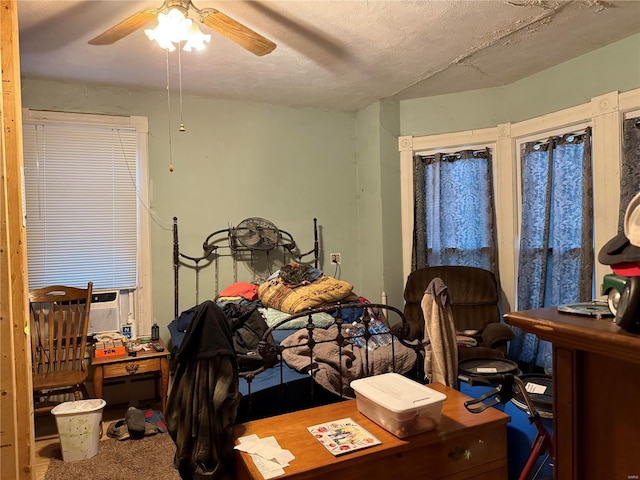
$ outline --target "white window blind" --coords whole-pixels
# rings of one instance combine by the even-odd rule
[[[136,196],[137,174],[137,138],[135,128],[115,128],[111,126],[54,125],[47,123],[24,123],[23,128],[25,188],[27,222],[27,246],[30,289],[57,284],[82,287],[92,280],[95,288],[135,288],[137,284],[138,253],[137,248],[138,225]]]

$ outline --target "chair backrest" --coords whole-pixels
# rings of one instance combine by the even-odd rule
[[[481,268],[465,266],[438,266],[419,269],[411,273],[407,280],[404,293],[405,303],[404,314],[411,327],[410,338],[421,338],[424,325],[421,303],[424,292],[431,281],[437,277],[441,278],[448,290],[454,320],[457,331],[472,330],[482,331],[488,323],[500,322],[499,294],[496,276],[491,272]]]
[[[82,383],[86,380],[88,373],[85,363],[85,355],[92,294],[92,283],[85,289],[56,285],[33,290],[29,292],[30,310],[30,325],[33,390],[45,390],[61,388]]]

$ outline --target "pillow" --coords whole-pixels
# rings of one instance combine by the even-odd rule
[[[290,314],[303,312],[305,310],[323,305],[323,304],[336,302],[344,299],[351,294],[353,287],[350,283],[327,276],[324,276],[319,279],[307,285],[291,288],[286,286],[276,279],[265,282],[260,285],[258,289],[258,295],[263,305],[269,308],[273,308]]]
[[[290,316],[291,314],[272,308],[260,308],[258,309],[265,319],[268,326],[271,327]],[[334,318],[329,313],[323,312],[312,314],[312,320],[315,326],[321,328],[326,328],[334,323]],[[308,323],[308,315],[306,316],[297,318],[278,327],[275,329],[288,329],[288,330],[304,328]]]

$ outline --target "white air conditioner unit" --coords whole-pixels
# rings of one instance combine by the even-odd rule
[[[120,298],[119,291],[115,290],[107,290],[103,291],[92,291],[92,301],[90,311],[90,319],[88,333],[91,335],[100,332],[115,331],[119,331],[120,327]]]

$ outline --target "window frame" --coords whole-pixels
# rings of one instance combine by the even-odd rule
[[[137,286],[134,295],[134,313],[139,334],[150,332],[153,321],[152,295],[151,280],[150,217],[148,210],[149,200],[148,122],[147,117],[139,116],[121,116],[23,109],[22,114],[22,124],[38,124],[96,126],[116,128],[135,128],[137,143],[136,214],[138,219],[137,242],[138,271]],[[22,211],[23,224],[27,213]]]

